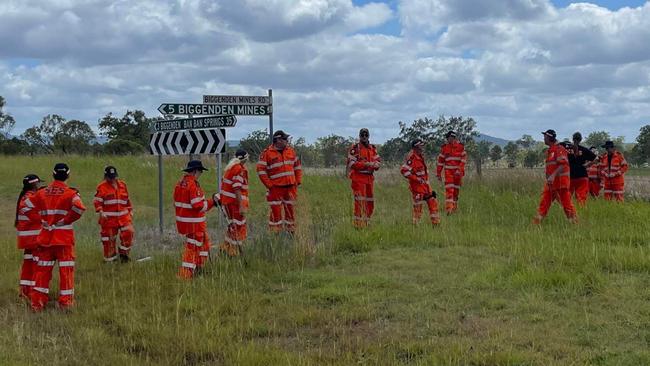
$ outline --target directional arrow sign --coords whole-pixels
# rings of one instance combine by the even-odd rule
[[[220,128],[223,127],[234,127],[237,121],[236,117],[232,115],[225,116],[216,116],[181,119],[157,121],[153,122],[151,126],[151,131],[156,132],[173,131],[195,129]]]
[[[161,104],[157,111],[164,115],[270,115],[272,108],[270,105],[256,105],[234,104],[230,105],[214,104]]]
[[[206,104],[234,105],[260,105],[264,106],[271,105],[271,98],[268,96],[244,96],[222,95],[203,95],[203,103]]]
[[[226,138],[225,129],[202,129],[198,130],[173,131],[161,132],[155,132],[150,135],[150,152],[154,155],[177,155],[200,154],[207,154],[224,153],[226,146]]]

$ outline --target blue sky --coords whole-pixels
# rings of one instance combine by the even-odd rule
[[[384,141],[398,134],[398,122],[442,115],[472,116],[481,132],[510,140],[554,127],[562,137],[599,130],[634,141],[641,126],[650,122],[650,6],[639,0],[592,2],[609,10],[580,5],[568,9],[569,0],[544,0],[393,0],[381,2],[366,0],[241,0],[238,7],[229,6],[232,0],[210,0],[214,7],[206,9],[204,1],[154,0],[89,2],[84,0],[48,1],[0,0],[0,94],[8,101],[4,111],[13,115],[17,122],[13,133],[18,135],[50,113],[85,121],[95,128],[99,119],[109,112],[121,116],[128,110],[139,109],[154,117],[161,102],[199,103],[203,94],[262,95],[271,87],[274,92],[274,122],[277,127],[311,140],[330,133],[353,137],[361,127],[371,127],[376,142]],[[242,118],[228,138],[241,138],[252,130],[267,127],[265,118]]]

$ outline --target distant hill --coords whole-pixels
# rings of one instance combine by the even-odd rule
[[[498,145],[502,147],[504,147],[510,141],[503,139],[483,134],[479,134],[479,135],[475,140],[478,142],[483,141],[487,141],[493,144]]]

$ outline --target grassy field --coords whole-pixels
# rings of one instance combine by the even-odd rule
[[[0,365],[213,365],[224,364],[269,365],[376,364],[476,365],[650,365],[650,207],[647,201],[631,200],[622,205],[596,200],[579,210],[580,224],[569,226],[557,205],[540,228],[530,225],[542,187],[538,171],[510,170],[486,173],[484,179],[469,178],[462,192],[459,215],[443,218],[442,225],[434,230],[424,222],[415,228],[410,223],[410,197],[405,183],[395,170],[381,175],[377,187],[377,212],[371,228],[362,232],[351,229],[351,197],[348,180],[338,174],[316,175],[310,169],[299,194],[299,230],[295,239],[266,233],[267,210],[260,182],[252,178],[250,233],[245,260],[214,257],[203,276],[189,283],[176,280],[182,241],[173,231],[171,193],[184,159],[165,159],[166,233],[157,235],[157,167],[155,158],[65,158],[73,170],[70,184],[80,189],[84,202],[90,207],[95,186],[101,178],[104,164],[113,163],[129,185],[135,208],[136,241],[133,256],[153,255],[153,261],[126,264],[103,263],[96,219],[91,209],[78,224],[76,290],[77,308],[69,315],[52,309],[33,315],[18,298],[17,282],[21,254],[15,247],[13,211],[22,176],[30,171],[47,178],[56,158],[1,157],[0,206],[6,217],[0,223]],[[218,244],[223,228],[216,212],[209,214],[212,242]],[[216,189],[213,169],[200,179],[208,194]]]

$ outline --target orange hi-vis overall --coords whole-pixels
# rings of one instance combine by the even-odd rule
[[[440,218],[438,210],[438,203],[436,198],[432,196],[432,190],[429,183],[429,177],[426,163],[422,155],[413,149],[407,156],[405,162],[401,168],[401,174],[408,179],[409,184],[409,188],[412,194],[413,204],[413,209],[412,220],[414,224],[418,223],[421,219],[424,203],[428,206],[431,223],[435,225],[440,223]]]
[[[134,232],[132,221],[132,205],[130,201],[127,186],[122,180],[116,179],[114,185],[105,180],[100,183],[97,187],[94,202],[95,211],[100,213],[99,219],[99,223],[101,230],[100,234],[103,247],[103,255],[105,261],[113,261],[117,258],[116,243],[116,239],[119,234],[120,240],[119,253],[123,255],[128,255],[131,249]]]
[[[269,230],[273,232],[280,232],[283,228],[290,233],[295,233],[295,206],[297,198],[297,186],[301,184],[302,180],[302,165],[293,148],[288,145],[281,151],[270,145],[261,154],[256,167],[257,173],[261,181],[268,190],[266,197],[268,203],[270,207],[269,224]]]
[[[445,209],[448,214],[452,213],[458,209],[458,201],[460,189],[462,185],[462,180],[465,173],[465,168],[467,157],[463,144],[456,141],[455,142],[442,145],[441,151],[437,160],[437,165],[436,174],[438,178],[442,178],[442,172],[444,168],[445,204]]]
[[[598,197],[600,193],[602,186],[602,181],[600,177],[600,167],[599,162],[593,162],[587,169],[588,176],[589,182],[589,194],[593,197]]]
[[[182,263],[178,274],[179,278],[188,279],[192,278],[196,270],[204,266],[209,257],[210,243],[209,237],[207,233],[206,212],[210,210],[214,205],[213,199],[206,200],[204,193],[197,180],[193,175],[187,174],[175,185],[174,195],[174,199],[176,226],[178,233],[185,236],[185,249],[182,258]]]
[[[609,200],[624,201],[624,175],[628,169],[628,163],[621,152],[615,151],[611,156],[606,153],[600,156],[600,176],[604,183],[603,191],[605,200]]]
[[[571,199],[570,186],[570,169],[568,161],[568,154],[565,148],[558,144],[554,144],[546,150],[546,164],[545,173],[547,180],[543,190],[537,214],[532,222],[539,224],[547,215],[551,205],[554,200],[559,201],[563,208],[566,216],[572,223],[577,221],[575,208]],[[548,178],[554,175],[554,178],[551,184],[548,183]],[[558,169],[563,169],[557,174]]]
[[[54,266],[58,260],[60,282],[58,303],[62,307],[68,307],[74,305],[74,278],[75,256],[74,248],[75,242],[73,223],[78,220],[86,209],[76,189],[71,188],[61,181],[55,180],[45,188],[38,191],[31,200],[41,216],[42,229],[37,239],[38,247],[35,253],[38,260],[34,279],[35,283],[30,296],[32,309],[36,311],[42,310],[48,302],[49,286]]]
[[[20,200],[17,207],[17,220],[16,224],[17,236],[17,247],[24,251],[19,283],[22,297],[28,298],[34,285],[34,274],[38,259],[33,255],[37,247],[37,238],[40,233],[42,224],[38,210],[36,210],[32,199],[36,192],[28,190]]]
[[[365,145],[361,143],[355,143],[349,150],[347,160],[347,166],[354,198],[354,216],[353,223],[355,228],[362,228],[368,226],[369,222],[374,210],[374,173],[378,168],[367,164],[378,163],[381,161],[375,146],[371,144]]]
[[[221,196],[221,203],[228,220],[228,225],[223,244],[219,247],[230,256],[235,256],[240,254],[243,243],[247,236],[247,230],[246,219],[242,210],[248,208],[249,204],[248,190],[249,188],[248,172],[244,164],[240,163],[236,163],[226,167],[222,181],[220,194]]]

